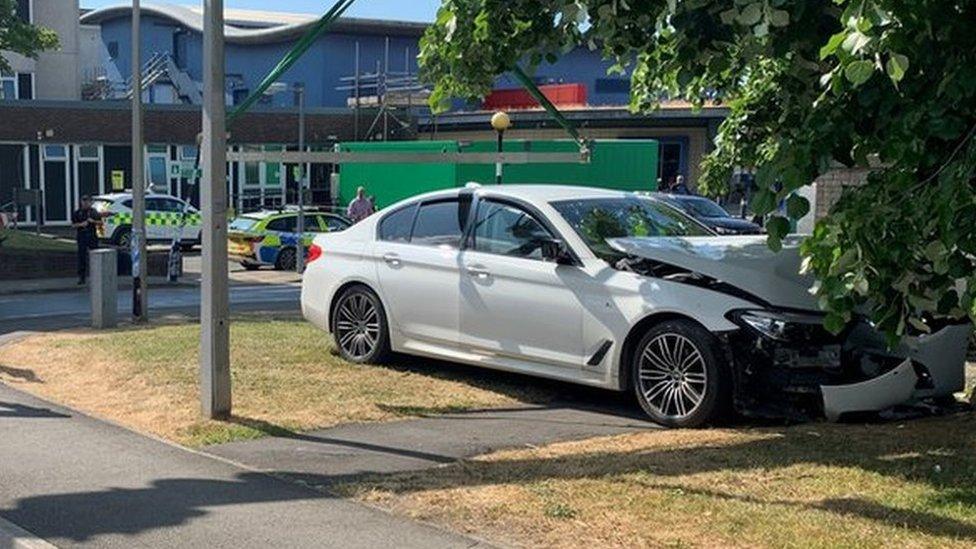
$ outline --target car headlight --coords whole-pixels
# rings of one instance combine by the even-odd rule
[[[735,230],[719,226],[711,227],[717,234],[722,235],[733,235],[738,233]]]
[[[823,326],[823,315],[812,313],[799,313],[769,310],[743,310],[730,313],[730,319],[741,326],[748,328],[766,337],[777,341],[788,342],[797,342],[817,340],[834,339],[831,335]]]

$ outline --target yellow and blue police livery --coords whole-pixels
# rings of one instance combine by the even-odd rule
[[[305,212],[305,231],[300,235],[298,231],[298,215],[296,211],[260,211],[239,216],[233,220],[229,227],[228,238],[228,252],[231,259],[238,262],[247,269],[252,270],[264,266],[272,266],[279,270],[295,270],[299,237],[302,239],[306,255],[315,235],[319,233],[341,231],[352,224],[349,220],[337,214],[315,211]]]
[[[171,243],[175,236],[179,240],[181,247],[186,250],[191,249],[200,242],[200,237],[202,220],[199,210],[177,197],[161,194],[146,194],[146,239],[148,243]],[[95,209],[104,216],[104,221],[97,231],[100,241],[128,249],[131,241],[133,214],[131,193],[114,193],[93,197],[92,202]]]

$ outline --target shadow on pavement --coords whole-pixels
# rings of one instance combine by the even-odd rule
[[[15,403],[0,401],[0,418],[69,418],[70,416],[47,408],[33,407]]]

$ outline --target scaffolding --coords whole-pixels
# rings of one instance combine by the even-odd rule
[[[354,133],[356,141],[389,140],[391,121],[399,126],[399,130],[408,130],[412,128],[407,116],[416,107],[424,107],[430,95],[430,89],[421,84],[417,74],[411,70],[411,50],[409,46],[404,48],[403,71],[391,70],[390,38],[386,36],[383,59],[376,62],[374,71],[362,72],[360,42],[355,42],[354,67],[354,74],[340,77],[341,85],[334,89],[349,92],[350,96],[347,100],[347,106],[353,108],[355,113]],[[376,112],[366,132],[361,132],[361,112],[368,109]]]

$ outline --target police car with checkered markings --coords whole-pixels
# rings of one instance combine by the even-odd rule
[[[199,243],[202,223],[200,211],[182,200],[173,196],[160,194],[146,194],[146,235],[147,243],[161,243],[170,244],[178,234],[181,247],[188,250]],[[131,241],[133,212],[132,207],[132,195],[128,193],[115,193],[93,197],[92,202],[96,211],[105,215],[103,224],[98,228],[99,240],[127,249]]]

